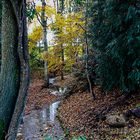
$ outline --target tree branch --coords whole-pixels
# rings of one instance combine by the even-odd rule
[[[84,30],[87,34],[88,35],[95,36],[93,34],[89,33],[90,32],[86,30],[83,26],[78,23],[74,24],[80,27],[80,28]]]
[[[41,15],[37,12],[35,6],[36,8],[35,2],[33,2],[31,3],[34,8],[36,12],[35,14],[39,23],[40,23],[43,28],[44,26],[42,22],[41,19]],[[48,28],[48,26],[46,26],[44,27]],[[48,17],[45,18],[48,19]]]

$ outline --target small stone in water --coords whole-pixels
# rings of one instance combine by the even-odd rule
[[[18,133],[17,136],[16,140],[23,140],[23,136],[22,133]]]
[[[22,133],[18,133],[17,136],[18,137],[22,136]]]
[[[47,127],[46,126],[45,131],[49,130],[49,127]]]

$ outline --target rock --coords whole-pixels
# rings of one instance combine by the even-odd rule
[[[117,127],[115,128],[125,127],[126,125],[126,121],[124,116],[122,115],[108,115],[106,118],[106,123],[111,127]]]
[[[23,140],[23,136],[22,133],[18,133],[16,139],[17,140]]]
[[[49,93],[56,96],[60,96],[60,92],[58,91],[53,91]]]
[[[55,78],[49,78],[49,84],[54,84],[55,80]]]
[[[126,117],[126,118],[130,118],[132,116],[139,118],[140,118],[140,107],[139,107],[137,108],[136,108],[129,110],[124,114]]]
[[[135,126],[135,124],[133,120],[129,120],[128,127],[131,128]]]
[[[125,118],[128,119],[132,116],[132,114],[131,110],[128,110],[128,111],[124,113]]]
[[[66,87],[60,87],[59,90],[60,94],[63,95],[68,91],[68,88]]]
[[[45,131],[48,131],[49,129],[49,127],[45,127]]]
[[[136,108],[132,110],[131,111],[133,116],[139,118],[140,118],[140,107]]]

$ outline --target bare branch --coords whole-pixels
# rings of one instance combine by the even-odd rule
[[[41,25],[43,28],[44,26],[42,22],[41,19],[42,18],[40,14],[36,11],[36,5],[35,2],[33,2],[31,3],[34,8],[36,12],[35,13],[36,16],[38,21]],[[48,28],[48,26],[46,26],[44,27]],[[46,18],[47,19],[48,19],[47,15]]]
[[[84,30],[87,34],[88,35],[94,36],[92,35],[94,34],[88,33],[90,32],[86,30],[83,26],[78,23],[74,24],[80,27],[80,28]]]

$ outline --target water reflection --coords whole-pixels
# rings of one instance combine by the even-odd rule
[[[57,113],[57,109],[60,102],[61,101],[57,101],[49,106],[44,107],[42,110],[36,110],[32,111],[32,113],[24,117],[24,123],[21,130],[21,128],[19,129],[23,132],[21,132],[23,135],[23,139],[26,140],[39,140],[43,138],[44,138],[45,135],[49,135],[53,137],[57,137],[58,138],[63,137],[64,134],[59,122],[56,117]]]
[[[58,102],[56,102],[51,105],[50,106],[50,121],[53,122],[55,121],[55,119],[57,111],[58,106],[60,102],[59,100]]]
[[[60,87],[59,90],[60,94],[63,95],[64,95],[67,89],[67,87]]]
[[[49,78],[49,82],[50,84],[54,84],[55,80],[55,78]]]

